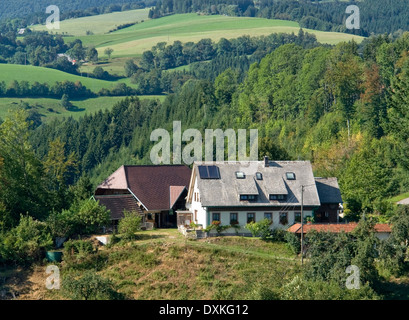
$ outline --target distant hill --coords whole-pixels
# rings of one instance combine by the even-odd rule
[[[134,9],[151,8],[149,17],[154,19],[172,14],[195,13],[210,15],[214,14],[245,17],[257,17],[271,19],[291,20],[299,23],[301,27],[316,30],[342,32],[365,36],[373,34],[394,33],[402,30],[409,31],[409,7],[406,0],[346,0],[342,1],[320,0],[215,0],[102,0],[55,0],[52,4],[60,7],[61,19],[72,18]],[[9,18],[24,18],[28,24],[44,23],[46,15],[45,10],[51,3],[45,0],[1,0],[0,5],[0,21]],[[352,4],[358,6],[360,10],[360,28],[356,30],[348,30],[345,25],[345,21],[350,14],[345,13],[347,6]]]
[[[68,37],[64,38],[67,43],[77,38],[81,40],[85,46],[95,46],[99,52],[100,56],[104,56],[104,50],[108,47],[114,49],[114,57],[133,57],[141,54],[145,51],[150,49],[160,42],[172,43],[177,40],[184,42],[192,41],[197,42],[204,38],[209,38],[216,42],[224,37],[228,39],[235,38],[245,35],[254,36],[268,35],[272,33],[293,33],[297,34],[300,28],[299,24],[293,21],[269,19],[240,17],[230,17],[219,15],[199,15],[191,13],[192,14],[179,14],[168,16],[158,19],[153,19],[108,34],[97,34],[86,36]],[[315,34],[319,42],[333,44],[354,39],[357,43],[361,42],[363,38],[358,36],[337,32],[325,32],[305,29],[306,32]],[[78,26],[83,25],[85,31],[88,19],[83,18],[68,21],[62,23],[59,32],[73,32],[68,25],[74,25]]]
[[[107,7],[106,12],[122,11],[122,6],[129,4],[140,4],[142,8],[146,6],[151,6],[155,4],[157,0],[55,0],[51,2],[47,0],[0,0],[0,21],[9,18],[20,18],[39,13],[45,13],[47,7],[52,4],[58,6],[62,15],[68,12],[79,10],[83,10],[96,7]]]
[[[173,13],[183,13],[200,12],[206,14],[225,14],[231,16],[260,17],[271,19],[280,19],[291,20],[299,22],[301,27],[325,31],[335,31],[352,33],[364,36],[368,36],[372,34],[392,33],[399,30],[409,30],[409,8],[407,0],[362,0],[358,1],[352,0],[337,1],[319,0],[238,0],[158,0],[157,6],[151,12],[150,17],[155,18]],[[356,30],[346,30],[345,21],[350,14],[345,13],[347,6],[352,4],[358,6],[360,10],[360,29]]]
[[[95,35],[107,33],[110,31],[114,30],[120,26],[122,26],[134,23],[138,23],[148,19],[149,8],[144,9],[134,10],[129,10],[121,12],[116,12],[91,16],[69,19],[61,21],[59,30],[53,30],[53,33],[58,34],[64,33],[75,36],[83,36],[89,33]],[[48,30],[44,24],[38,24],[30,27],[31,30],[36,31],[46,31]]]

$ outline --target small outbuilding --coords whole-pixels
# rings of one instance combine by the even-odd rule
[[[304,224],[302,228],[304,235],[313,230],[319,232],[323,232],[338,233],[343,232],[348,233],[353,231],[358,225],[357,223],[314,223],[312,224]],[[386,224],[375,224],[374,228],[375,230],[375,234],[380,240],[384,240],[388,238],[391,233],[391,229],[390,225]],[[300,235],[301,233],[301,223],[295,223],[286,230],[289,232]]]

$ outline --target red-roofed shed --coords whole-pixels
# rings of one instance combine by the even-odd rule
[[[318,223],[318,224],[312,223],[314,224],[303,224],[303,235],[313,230],[320,232],[325,232],[338,233],[343,232],[348,233],[353,231],[357,227],[358,223],[334,223],[322,224]],[[374,228],[376,234],[378,238],[383,239],[388,238],[391,232],[391,227],[387,224],[375,224]],[[301,234],[301,223],[296,223],[289,227],[287,231],[297,234]]]

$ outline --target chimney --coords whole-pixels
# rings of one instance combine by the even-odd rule
[[[269,158],[266,156],[264,156],[264,167],[269,167]]]

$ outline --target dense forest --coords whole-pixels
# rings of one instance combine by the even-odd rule
[[[230,40],[223,38],[216,43],[210,39],[206,38],[196,43],[191,42],[183,43],[177,40],[172,44],[160,42],[150,50],[144,52],[138,66],[133,60],[128,60],[125,64],[125,75],[130,78],[132,83],[137,84],[139,94],[150,94],[173,93],[179,90],[184,83],[191,79],[205,79],[214,81],[218,75],[229,68],[238,72],[241,81],[245,76],[251,64],[259,61],[270,52],[282,45],[288,43],[296,43],[305,48],[311,48],[319,45],[314,35],[306,34],[300,30],[298,35],[290,34],[272,34],[268,36],[253,37],[245,36]],[[180,71],[172,69],[187,66],[187,70]]]
[[[393,0],[335,1],[306,0],[302,1],[290,0],[261,0],[257,1],[249,0],[211,0],[207,1],[195,0],[158,0],[156,7],[150,11],[150,17],[155,18],[175,13],[201,12],[205,14],[222,14],[232,16],[261,17],[271,19],[281,19],[298,21],[301,27],[327,31],[334,31],[352,33],[367,36],[372,34],[393,33],[399,30],[407,30],[409,23],[409,9],[405,0]],[[346,13],[346,7],[350,4],[354,4],[358,6],[360,10],[360,30],[348,30],[345,26],[345,19],[350,15]]]

